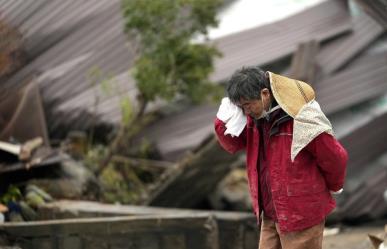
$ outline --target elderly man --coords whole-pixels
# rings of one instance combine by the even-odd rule
[[[215,120],[215,130],[220,144],[227,152],[234,153],[240,150],[246,150],[247,174],[254,213],[261,222],[260,248],[269,249],[317,249],[322,247],[323,230],[326,216],[333,210],[336,204],[331,194],[341,192],[344,182],[347,159],[347,152],[334,137],[331,124],[321,110],[318,104],[314,99],[315,95],[312,87],[301,81],[295,80],[269,72],[265,72],[257,67],[247,67],[237,71],[232,75],[227,88],[228,98],[223,99]]]

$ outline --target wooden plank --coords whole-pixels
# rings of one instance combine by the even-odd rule
[[[173,247],[178,249],[197,248],[218,249],[218,230],[215,218],[207,214],[179,215],[165,214],[167,215],[150,215],[138,217],[118,217],[96,218],[73,219],[29,222],[17,223],[5,223],[0,226],[0,231],[6,233],[13,239],[19,241],[23,249],[38,248],[69,248],[68,245],[74,245],[71,248],[122,248],[123,244],[127,248],[152,249],[165,249],[160,247],[161,241],[169,241],[164,236],[170,237],[172,235],[179,239],[181,247]]]
[[[74,219],[37,221],[18,223],[7,223],[1,224],[0,229],[5,229],[11,232],[16,231],[27,236],[43,236],[53,232],[56,233],[58,232],[64,234],[83,233],[104,234],[107,232],[122,232],[147,231],[152,230],[157,231],[162,229],[171,227],[175,228],[200,227],[208,218],[208,214],[193,214],[195,215],[168,214],[162,215],[149,215],[137,217],[110,217],[94,218]]]
[[[311,84],[315,80],[316,68],[316,56],[318,52],[319,48],[319,43],[315,40],[310,40],[312,41],[304,42],[300,43],[297,49],[292,58],[291,67],[291,77],[307,82]]]
[[[206,214],[215,218],[218,226],[218,239],[220,248],[229,249],[255,249],[258,245],[258,235],[259,233],[255,216],[251,213],[239,212],[209,211],[202,211],[186,209],[175,209],[141,206],[119,205],[105,204],[93,202],[81,201],[60,201],[47,204],[38,211],[43,214],[46,218],[58,218],[69,217],[73,218],[77,217],[129,215],[134,216],[140,216],[152,214],[156,214],[163,215],[171,213],[185,215]],[[168,234],[173,238],[165,238],[165,243],[170,244],[177,232]],[[176,239],[179,246],[184,244],[178,239]]]
[[[164,248],[173,248],[178,247],[176,248],[186,249],[187,247],[186,242],[184,236],[180,235],[172,234],[168,234],[164,236],[163,236],[161,240],[162,246]]]

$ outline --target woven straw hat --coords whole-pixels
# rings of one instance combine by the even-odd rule
[[[295,118],[299,111],[305,104],[309,102],[315,98],[315,94],[313,89],[310,85],[306,83],[301,81],[288,78],[284,76],[278,75],[268,71],[269,75],[271,89],[275,99],[284,111],[292,117]]]

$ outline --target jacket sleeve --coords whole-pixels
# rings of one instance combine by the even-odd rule
[[[232,154],[236,153],[236,152],[245,148],[246,146],[246,126],[244,129],[241,134],[237,137],[233,137],[230,135],[224,135],[225,129],[226,131],[225,123],[219,119],[217,117],[214,122],[215,130],[218,140],[221,146],[228,152]]]
[[[348,159],[348,155],[346,151],[338,141],[331,135],[326,133],[322,133],[309,143],[306,149],[313,154],[317,161],[317,163],[324,177],[327,184],[328,189],[332,191],[337,191],[343,188],[346,171],[346,168]]]

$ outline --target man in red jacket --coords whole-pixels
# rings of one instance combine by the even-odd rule
[[[227,152],[234,153],[245,148],[246,152],[247,174],[254,213],[261,222],[260,248],[269,249],[299,249],[303,248],[314,249],[322,248],[322,241],[325,218],[336,206],[332,193],[341,192],[344,182],[347,159],[347,152],[334,137],[332,127],[316,101],[314,91],[308,84],[269,72],[265,72],[257,67],[247,67],[237,71],[232,75],[227,88],[228,98],[223,99],[215,121],[215,130],[220,144]]]

